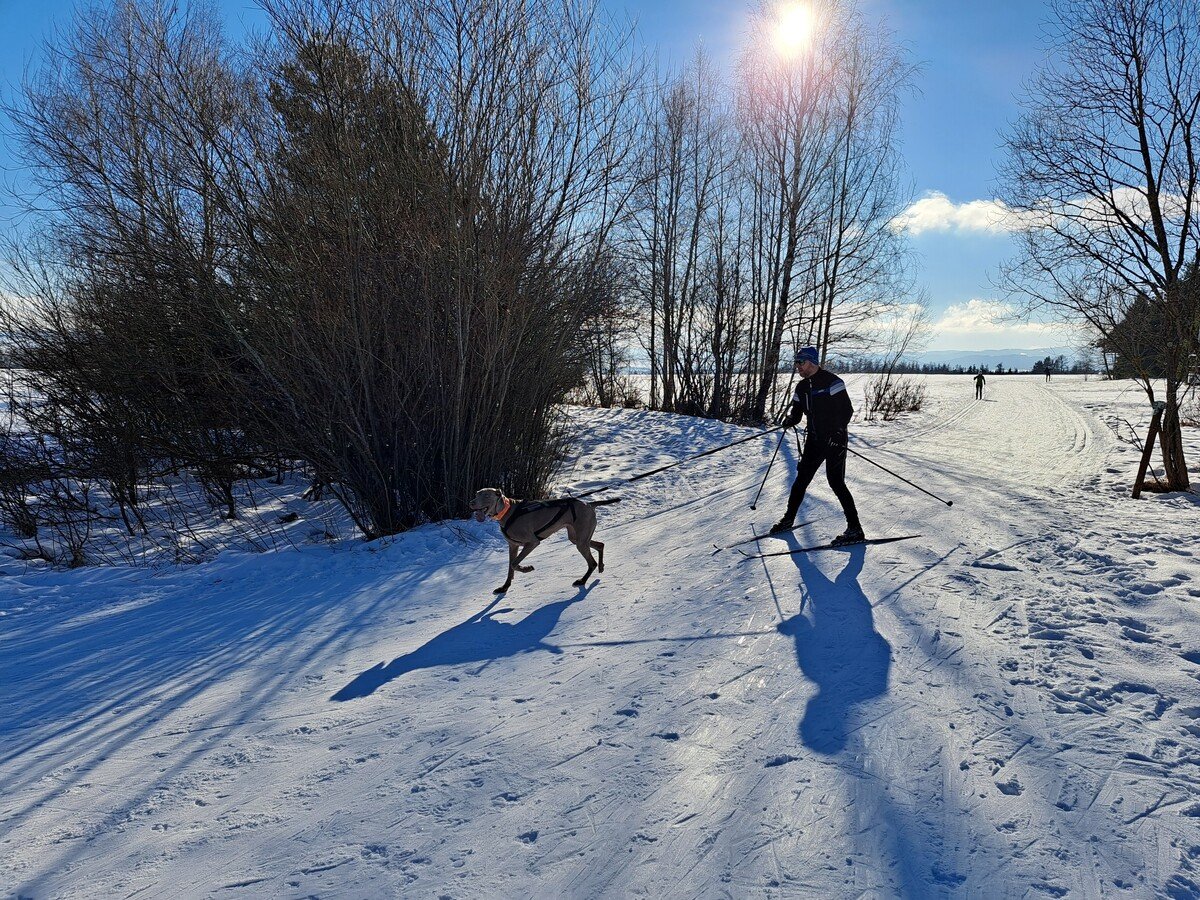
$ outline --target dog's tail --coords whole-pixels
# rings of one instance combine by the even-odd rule
[[[621,498],[617,497],[618,498],[612,498],[596,501],[586,501],[593,507],[613,504],[621,502]]]

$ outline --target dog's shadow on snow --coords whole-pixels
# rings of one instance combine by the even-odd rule
[[[495,616],[512,611],[508,608],[497,610],[497,605],[505,598],[497,597],[483,610],[462,623],[455,625],[418,648],[385,664],[381,663],[364,671],[331,697],[332,701],[345,701],[369,696],[384,685],[414,670],[494,660],[540,650],[562,653],[560,648],[544,641],[557,626],[564,611],[570,606],[584,599],[595,585],[594,581],[569,598],[540,607],[519,621],[511,623],[496,620]]]
[[[829,755],[841,752],[846,745],[856,707],[887,692],[892,648],[875,629],[871,605],[857,581],[865,559],[865,547],[858,545],[843,551],[848,557],[847,566],[831,581],[805,553],[793,555],[802,577],[808,600],[797,614],[782,621],[777,627],[780,632],[794,639],[798,664],[803,674],[817,685],[819,691],[809,700],[799,727],[799,736],[805,746],[818,753]]]

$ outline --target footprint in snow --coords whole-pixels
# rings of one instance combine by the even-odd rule
[[[1022,571],[1016,566],[1002,562],[994,562],[976,561],[970,564],[975,568],[988,569],[1002,571],[1015,572]]]
[[[1152,643],[1153,639],[1150,635],[1143,631],[1134,629],[1126,626],[1122,628],[1122,634],[1126,639],[1136,643]]]
[[[1010,796],[1020,796],[1023,792],[1023,788],[1016,776],[1014,776],[1003,782],[996,782],[997,788],[1004,794]]]
[[[798,758],[787,754],[783,754],[769,759],[764,764],[764,768],[778,767],[798,760]]]
[[[953,887],[957,887],[966,881],[966,876],[959,873],[941,868],[939,865],[934,865],[931,870],[931,876],[936,883]]]
[[[1052,897],[1065,897],[1069,892],[1066,888],[1046,882],[1035,882],[1032,887]]]

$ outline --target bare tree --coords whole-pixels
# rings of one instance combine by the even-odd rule
[[[229,517],[235,515],[231,484],[262,466],[262,449],[248,444],[217,384],[218,360],[231,357],[233,334],[219,323],[235,303],[226,274],[237,265],[237,245],[219,186],[229,181],[219,143],[243,128],[246,109],[222,36],[211,18],[170,4],[121,4],[91,10],[46,46],[45,64],[26,81],[23,100],[8,109],[40,187],[29,212],[30,233],[10,257],[11,290],[20,302],[4,308],[4,328],[12,336],[14,359],[45,399],[27,411],[35,427],[42,414],[70,428],[76,441],[89,447],[90,475],[103,479],[132,531],[137,524],[138,483],[153,474],[189,465]]]
[[[630,298],[631,292],[628,281],[617,261],[613,260],[610,264],[598,266],[593,274],[596,280],[589,290],[597,303],[581,329],[579,338],[586,360],[586,380],[580,392],[580,402],[605,408],[621,405],[628,407],[640,405],[642,400],[629,372],[632,362],[631,347],[636,337],[637,308]]]
[[[1179,425],[1179,398],[1188,360],[1200,340],[1200,323],[1195,298],[1180,286],[1188,267],[1200,259],[1200,8],[1192,0],[1063,0],[1054,4],[1054,61],[1032,82],[1023,117],[1009,135],[1005,198],[1022,224],[1022,255],[1005,273],[1014,293],[1024,294],[1031,307],[1047,307],[1101,334],[1105,347],[1132,365],[1150,400],[1156,400],[1156,376],[1165,379],[1161,450],[1168,488],[1185,491],[1190,486]]]
[[[739,64],[739,103],[753,195],[751,267],[753,278],[751,289],[751,343],[756,382],[747,417],[764,420],[769,396],[775,390],[785,330],[790,320],[794,286],[803,263],[803,241],[814,238],[828,209],[821,191],[832,160],[829,143],[833,105],[839,8],[833,3],[813,4],[821,21],[810,46],[796,56],[774,52],[775,8],[764,3],[753,20],[751,34]]]
[[[846,16],[839,48],[842,55],[837,71],[830,164],[826,176],[828,214],[812,248],[816,314],[803,341],[818,346],[824,356],[832,346],[851,347],[869,335],[876,320],[909,319],[903,308],[911,294],[906,243],[894,225],[895,217],[911,198],[902,188],[900,156],[898,150],[900,92],[911,83],[913,69],[887,32],[866,22],[859,13]]]
[[[911,69],[887,32],[866,22],[852,1],[816,3],[811,43],[785,52],[776,46],[779,12],[772,3],[759,7],[733,85],[725,84],[701,52],[687,68],[662,80],[651,100],[629,253],[646,318],[642,335],[651,370],[651,404],[673,410],[762,421],[776,391],[784,342],[846,348],[864,342],[872,319],[893,315],[909,295],[903,237],[891,224],[904,204],[897,145],[899,94],[910,79]]]
[[[703,415],[728,407],[727,394],[739,331],[734,326],[741,271],[736,248],[740,182],[734,177],[736,137],[728,111],[723,105],[714,64],[700,51],[689,66],[664,81],[653,96],[642,164],[639,168],[629,253],[647,320],[645,347],[651,364],[651,406]]]
[[[890,225],[904,204],[897,147],[899,94],[911,80],[912,70],[886,30],[869,25],[852,2],[813,3],[815,22],[811,45],[793,56],[770,52],[775,9],[764,5],[756,19],[751,41],[740,65],[739,92],[753,195],[753,230],[750,339],[752,364],[758,375],[749,415],[761,420],[775,388],[785,334],[798,343],[818,345],[822,350],[861,339],[863,326],[905,302],[903,238]]]

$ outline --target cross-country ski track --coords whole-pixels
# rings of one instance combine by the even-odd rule
[[[95,568],[8,576],[0,585],[0,894],[25,897],[1200,897],[1200,541],[1200,507],[1191,496],[1126,499],[1138,451],[1117,438],[1113,415],[1141,416],[1145,397],[1111,382],[990,377],[985,401],[974,401],[970,378],[930,378],[926,409],[893,424],[851,426],[851,447],[955,503],[951,510],[852,456],[846,473],[870,538],[920,533],[919,540],[752,560],[714,551],[777,519],[795,466],[796,442],[789,435],[755,513],[747,509],[777,440],[775,435],[610,491],[624,502],[598,511],[607,571],[575,590],[584,562],[561,534],[549,538],[501,598],[506,552],[493,522],[428,525],[391,541],[254,554],[229,552],[206,564],[170,569]],[[572,409],[582,439],[556,486],[581,491],[743,436],[736,426],[642,411]],[[845,526],[821,471],[800,514],[814,523],[761,549],[824,543]],[[866,376],[850,378],[857,407]]]

